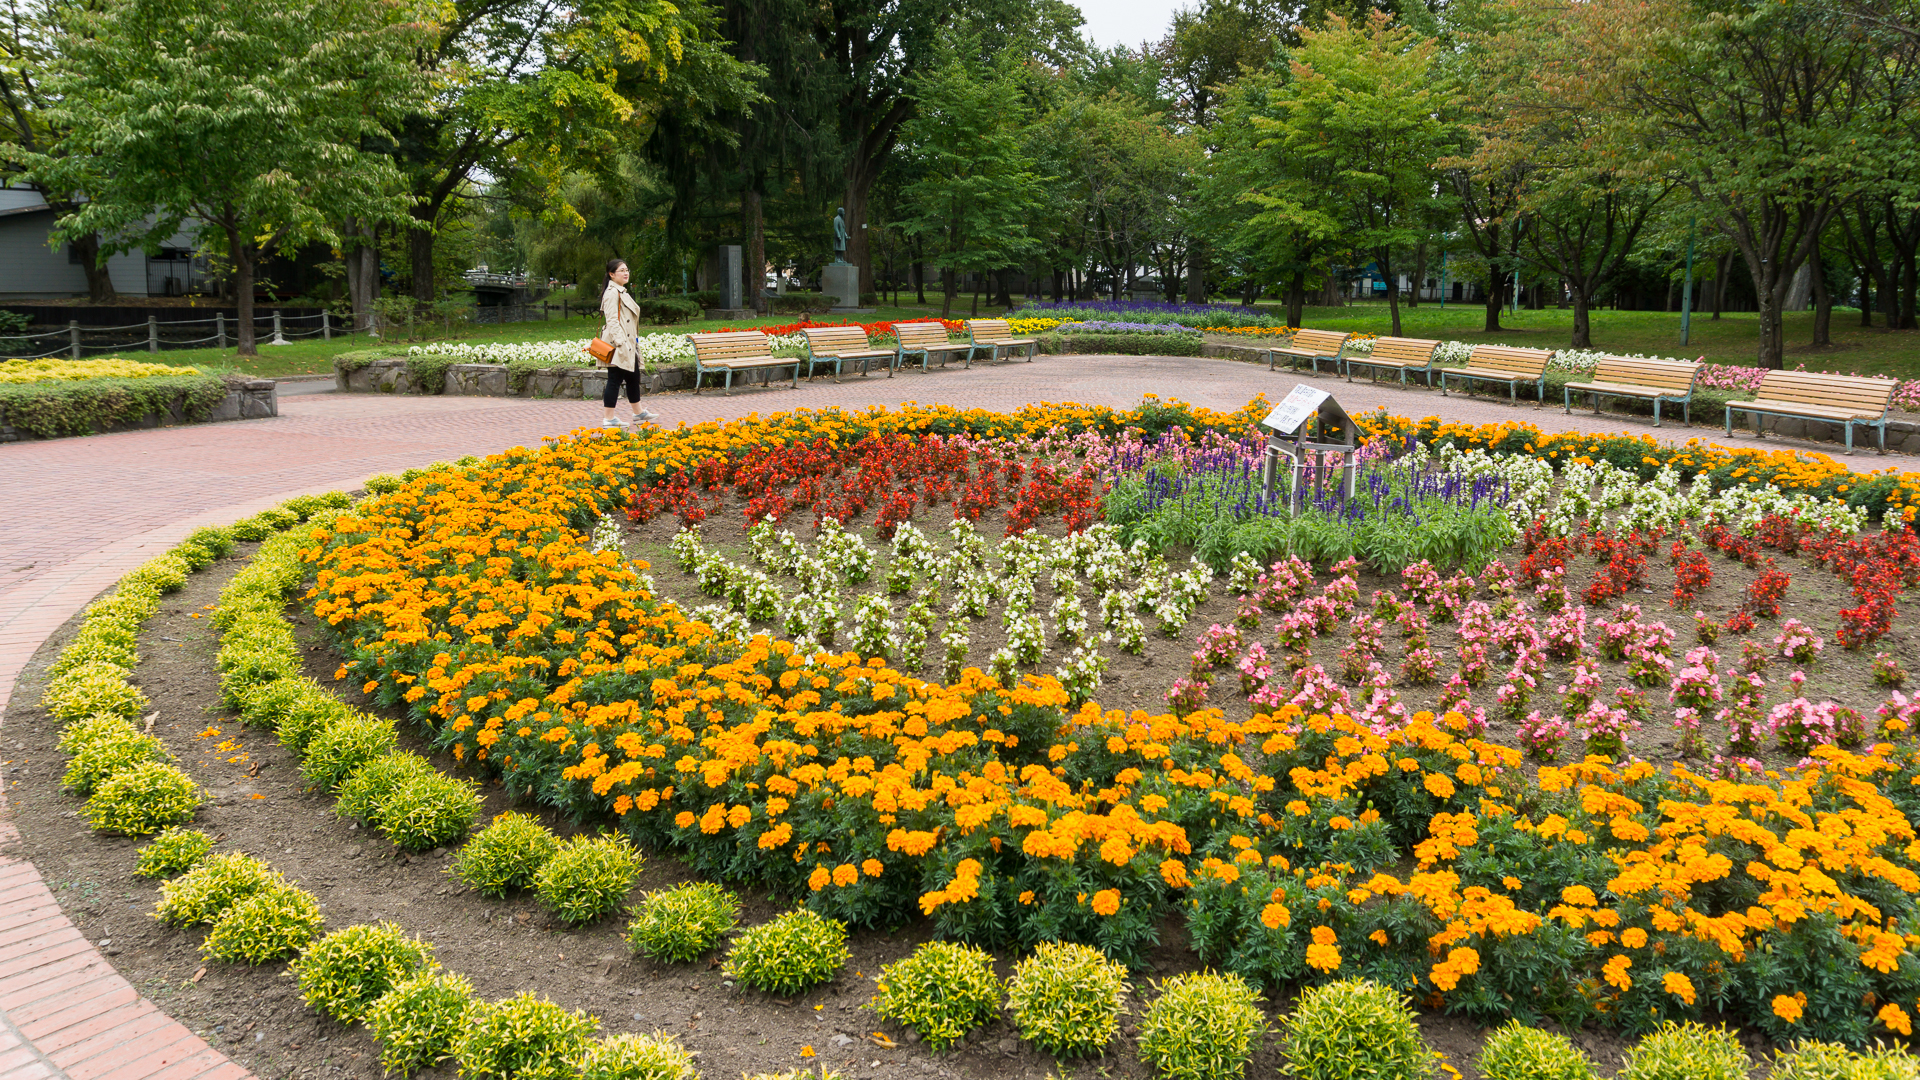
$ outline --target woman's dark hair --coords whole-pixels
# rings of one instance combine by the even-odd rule
[[[620,268],[628,265],[626,260],[617,257],[608,259],[606,266],[606,273],[610,280],[612,275]]]

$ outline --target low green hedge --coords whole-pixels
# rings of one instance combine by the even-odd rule
[[[679,297],[666,296],[637,298],[640,320],[645,325],[671,325],[699,317],[703,313],[700,304],[693,300]]]
[[[187,421],[202,421],[226,398],[227,383],[217,375],[196,371],[188,374],[132,379],[96,379],[0,386],[0,418],[16,429],[40,438],[88,434],[122,424],[138,424],[156,413],[166,413],[178,408]]]
[[[1095,354],[1185,356],[1201,356],[1204,339],[1198,334],[1116,333],[1054,333],[1045,334],[1039,337],[1041,351],[1048,354]]]
[[[807,312],[825,312],[833,306],[838,297],[820,292],[809,292],[791,291],[784,294],[768,296],[769,313],[775,314],[800,313]]]

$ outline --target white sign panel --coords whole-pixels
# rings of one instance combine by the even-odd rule
[[[1320,404],[1330,397],[1329,392],[1298,383],[1287,396],[1261,423],[1280,434],[1287,435],[1295,433],[1303,421],[1316,413]]]

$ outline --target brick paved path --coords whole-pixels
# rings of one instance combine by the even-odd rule
[[[277,418],[0,446],[0,711],[26,663],[50,634],[131,567],[167,549],[198,526],[235,521],[298,494],[356,487],[367,476],[470,454],[488,454],[599,421],[598,402],[299,393],[282,396]],[[1006,410],[1037,401],[1132,407],[1148,392],[1222,410],[1236,409],[1260,392],[1277,401],[1299,380],[1332,390],[1351,414],[1384,407],[1395,414],[1476,423],[1522,420],[1549,431],[1654,432],[1648,421],[1576,414],[1364,382],[1349,384],[1211,359],[1068,356],[1022,363],[803,384],[798,392],[782,388],[666,395],[647,402],[667,425],[798,409],[921,403]],[[248,1075],[134,993],[65,919],[32,866],[3,855],[15,836],[0,792],[0,1080],[69,1076],[125,1080]],[[1671,425],[1661,432],[1676,439],[1720,433]],[[1796,445],[1735,437],[1728,445]],[[1883,465],[1867,454],[1858,467]]]

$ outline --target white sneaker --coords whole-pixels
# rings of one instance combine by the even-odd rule
[[[600,426],[607,429],[619,430],[623,429],[623,425],[618,419],[612,418],[606,418]]]
[[[659,415],[651,411],[643,409],[633,415],[629,422],[636,427],[656,421]]]

